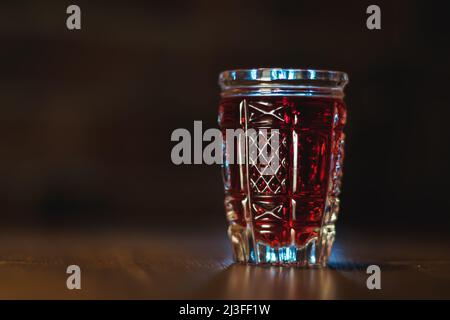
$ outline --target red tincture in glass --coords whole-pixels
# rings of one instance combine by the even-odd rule
[[[279,167],[274,175],[268,176],[263,175],[257,165],[224,163],[223,169],[226,195],[225,206],[230,227],[229,232],[233,238],[233,228],[243,230],[251,223],[254,239],[257,243],[276,248],[293,246],[300,247],[305,246],[312,238],[318,238],[320,230],[328,224],[332,225],[338,212],[340,183],[342,172],[344,134],[343,129],[346,119],[346,107],[341,99],[303,96],[242,96],[222,98],[219,109],[219,124],[224,134],[224,144],[226,140],[226,129],[268,129],[279,129]],[[241,153],[235,141],[234,149]]]

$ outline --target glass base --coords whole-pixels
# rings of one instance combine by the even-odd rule
[[[318,237],[311,238],[305,245],[301,246],[294,245],[281,247],[273,247],[264,243],[254,241],[250,227],[244,228],[238,225],[230,225],[228,232],[230,238],[233,245],[233,251],[235,262],[262,265],[273,265],[292,266],[308,268],[326,267],[332,248],[335,237],[335,228],[333,222],[322,227]]]

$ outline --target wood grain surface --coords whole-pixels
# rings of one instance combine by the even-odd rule
[[[375,237],[371,235],[344,232],[339,235],[329,268],[319,270],[310,270],[282,267],[259,267],[233,264],[227,240],[223,232],[201,237],[194,235],[162,235],[134,232],[67,233],[63,232],[8,232],[0,234],[0,299],[371,299],[450,298],[450,258],[448,242],[441,239],[432,239],[428,237],[426,241],[414,241],[414,237]],[[66,267],[72,264],[80,265],[82,273],[82,290],[67,290],[66,285]],[[382,290],[368,290],[366,286],[366,267],[371,264],[380,265]]]

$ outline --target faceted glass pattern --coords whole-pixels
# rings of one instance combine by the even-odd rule
[[[346,120],[346,108],[341,98],[298,96],[272,96],[243,96],[222,98],[219,109],[219,125],[224,134],[224,158],[231,147],[241,153],[234,157],[245,157],[246,162],[242,164],[224,162],[223,171],[225,190],[225,209],[229,224],[228,233],[232,242],[235,260],[241,262],[279,264],[293,264],[301,266],[324,266],[330,254],[335,234],[334,226],[339,210],[339,201],[344,153],[344,135],[343,130]],[[248,145],[255,144],[257,153],[262,148],[271,148],[271,135],[278,134],[277,166],[273,175],[264,175],[261,166],[253,161],[245,151],[238,148],[238,140],[231,146],[227,146],[226,131],[228,129],[254,129],[257,133],[256,137],[246,137]],[[258,143],[259,133],[263,128],[267,131],[267,138],[262,145]]]

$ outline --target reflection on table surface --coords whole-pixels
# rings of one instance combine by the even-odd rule
[[[427,243],[414,243],[412,238],[404,237],[405,242],[388,239],[375,241],[370,237],[354,234],[345,234],[340,237],[333,252],[329,268],[308,270],[289,267],[259,267],[247,265],[233,264],[227,239],[223,236],[204,238],[193,236],[186,237],[126,232],[118,233],[108,232],[93,234],[58,233],[2,232],[0,236],[0,299],[23,298],[96,299],[304,299],[431,298],[450,298],[450,261],[448,243],[442,239],[429,239]],[[66,267],[71,264],[78,264],[82,271],[82,289],[69,291],[66,287]],[[366,284],[367,277],[366,268],[371,264],[380,265],[382,290],[368,290]]]

